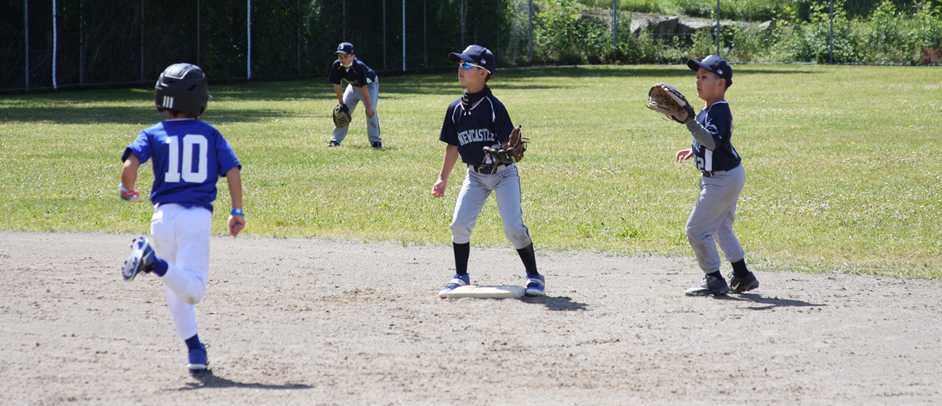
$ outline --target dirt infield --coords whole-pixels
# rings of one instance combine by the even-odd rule
[[[540,269],[547,275],[548,297],[522,300],[439,299],[436,293],[451,275],[451,247],[293,239],[213,238],[210,290],[197,309],[201,337],[207,345],[214,375],[196,379],[185,373],[186,348],[173,329],[158,278],[148,274],[124,283],[119,272],[133,235],[0,233],[0,281],[7,289],[0,299],[0,404],[193,404],[309,405],[462,404],[474,405],[773,404],[787,405],[936,404],[942,402],[942,282],[843,274],[759,273],[762,286],[752,294],[734,295],[724,299],[684,297],[683,290],[699,281],[700,274],[692,259],[618,257],[592,253],[537,252]],[[522,284],[522,267],[512,249],[472,249],[471,274],[476,284]],[[490,265],[484,257],[494,257],[499,263]]]

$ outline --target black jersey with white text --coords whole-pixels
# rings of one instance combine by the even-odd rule
[[[733,128],[733,118],[727,101],[723,100],[715,103],[701,110],[696,119],[712,136],[717,147],[711,151],[694,139],[692,145],[696,167],[701,171],[727,171],[735,168],[740,165],[741,157],[731,143],[731,139]]]
[[[339,60],[335,60],[330,70],[328,79],[330,83],[337,84],[342,84],[341,80],[345,80],[350,84],[357,87],[365,86],[377,80],[375,72],[364,63],[355,57],[350,69],[342,66]]]
[[[513,129],[513,125],[505,106],[495,97],[491,95],[481,99],[467,110],[462,104],[460,98],[452,102],[448,107],[439,140],[458,147],[458,151],[464,163],[472,165],[492,164],[491,159],[482,149],[486,146],[495,147],[508,139]]]

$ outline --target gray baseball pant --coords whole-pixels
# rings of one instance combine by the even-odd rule
[[[366,86],[369,93],[371,102],[373,107],[376,112],[373,117],[366,117],[369,142],[381,142],[380,133],[380,127],[378,117],[378,78]],[[352,117],[357,105],[363,98],[361,87],[357,86],[348,85],[343,95],[344,104],[346,104]],[[335,127],[330,140],[340,143],[344,140],[349,129],[349,125],[342,127]]]
[[[496,173],[492,175],[481,174],[468,169],[467,174],[458,197],[451,226],[452,230],[452,242],[458,244],[465,244],[470,242],[472,231],[485,202],[493,190],[495,194],[500,215],[503,223],[505,236],[511,241],[515,249],[521,249],[529,246],[532,242],[527,229],[523,222],[521,203],[521,188],[519,175],[515,163],[507,166],[500,167]]]
[[[695,254],[699,266],[706,274],[719,271],[721,260],[716,246],[717,242],[725,254],[728,261],[735,262],[744,258],[744,251],[738,239],[732,230],[738,198],[742,191],[745,183],[745,172],[741,164],[732,170],[715,174],[711,177],[701,176],[699,183],[700,193],[696,203],[690,214],[686,227],[688,240]]]

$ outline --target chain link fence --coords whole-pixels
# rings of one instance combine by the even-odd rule
[[[168,64],[184,61],[199,64],[215,80],[243,80],[324,76],[335,57],[333,52],[340,41],[355,43],[358,57],[379,72],[412,71],[447,67],[447,54],[475,42],[495,51],[499,65],[675,63],[716,53],[734,62],[775,62],[937,64],[942,60],[942,0],[479,0],[19,0],[0,0],[0,91],[15,92],[109,85],[129,86],[150,85]]]

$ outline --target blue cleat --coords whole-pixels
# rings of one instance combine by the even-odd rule
[[[545,279],[543,275],[539,275],[533,276],[527,275],[525,295],[529,297],[541,296],[545,296]]]
[[[196,375],[206,373],[209,365],[208,356],[204,346],[201,343],[201,348],[189,351],[188,358],[188,368],[191,374]]]
[[[133,280],[141,272],[147,273],[152,270],[156,263],[156,259],[154,251],[145,237],[139,237],[133,241],[131,247],[132,251],[130,256],[124,263],[122,273],[124,280],[129,281]]]
[[[445,299],[447,298],[447,294],[456,288],[470,284],[470,278],[468,274],[462,275],[455,274],[450,282],[440,291],[439,296],[440,298]]]

